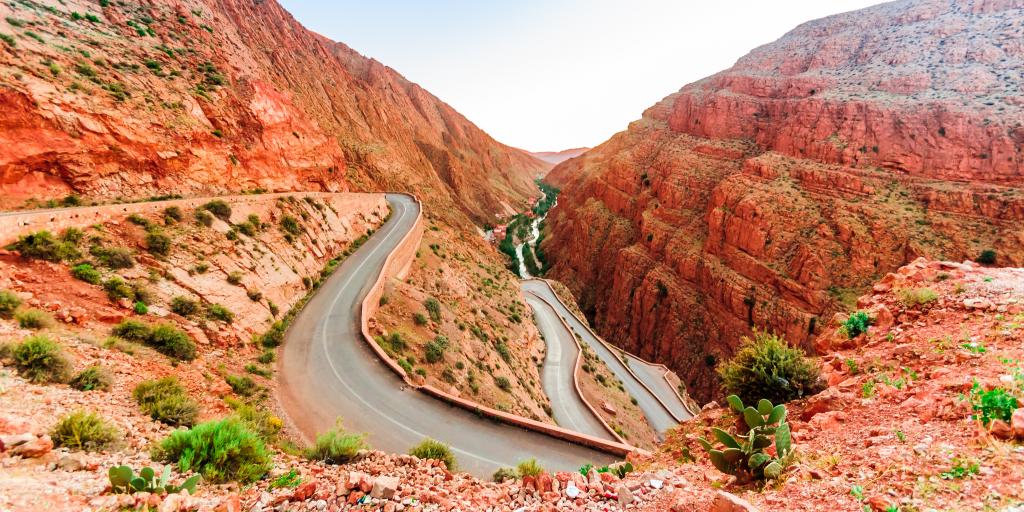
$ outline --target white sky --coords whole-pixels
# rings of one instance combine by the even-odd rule
[[[307,27],[381,61],[426,88],[503,143],[534,151],[598,145],[641,115],[642,111],[687,83],[729,67],[754,47],[773,41],[802,22],[878,3],[864,0],[725,0],[696,2],[680,0],[522,0],[518,1],[470,0],[338,0],[332,1],[280,0]]]

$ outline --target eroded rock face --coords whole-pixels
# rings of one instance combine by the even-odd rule
[[[879,277],[920,256],[960,260],[975,257],[984,249],[995,249],[1000,266],[1024,263],[1024,197],[1020,188],[1024,181],[1024,102],[1015,86],[1024,63],[1024,48],[1018,35],[1024,25],[1024,3],[988,2],[965,6],[951,1],[895,2],[807,23],[775,42],[752,51],[729,70],[687,86],[646,111],[642,119],[585,155],[557,166],[548,178],[564,190],[551,214],[544,249],[554,264],[550,276],[563,281],[572,289],[602,334],[626,349],[673,366],[697,399],[706,400],[717,394],[713,365],[730,355],[753,326],[775,330],[807,348],[834,313],[854,306],[855,299]]]
[[[0,15],[25,23],[22,28],[11,26],[15,44],[0,46],[0,207],[18,207],[29,199],[59,198],[72,192],[97,198],[134,197],[170,194],[213,195],[242,190],[416,190],[437,204],[458,205],[473,218],[490,218],[534,194],[533,176],[549,166],[519,150],[501,145],[436,97],[382,64],[303,28],[276,1],[158,1],[144,6],[44,0],[50,10],[0,5]],[[72,19],[71,12],[94,14],[97,20]]]

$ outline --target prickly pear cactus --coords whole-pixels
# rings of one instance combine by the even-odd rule
[[[768,400],[763,399],[758,402],[757,407],[745,406],[739,396],[731,395],[727,399],[731,409],[741,416],[748,429],[746,434],[735,436],[719,428],[712,428],[714,439],[723,446],[717,448],[709,441],[702,438],[698,440],[707,453],[713,465],[722,472],[736,476],[739,481],[748,481],[752,479],[779,479],[785,467],[785,462],[792,451],[790,429],[786,419],[786,410],[784,404],[774,405]],[[770,455],[763,450],[775,444],[775,457]]]

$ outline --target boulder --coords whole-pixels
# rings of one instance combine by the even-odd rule
[[[398,477],[384,476],[379,476],[374,481],[370,495],[374,498],[389,500],[395,495],[399,482]]]
[[[632,504],[635,500],[632,492],[627,486],[623,484],[619,484],[616,489],[616,493],[619,505],[624,508],[628,505]]]
[[[989,426],[989,433],[993,436],[999,439],[1008,440],[1014,438],[1014,432],[1011,425],[1000,419],[993,419]]]
[[[1011,417],[1011,426],[1015,438],[1020,439],[1024,439],[1024,408],[1018,408],[1013,413]]]
[[[17,455],[26,458],[37,458],[47,454],[53,449],[53,443],[48,434],[40,437],[33,437],[33,439],[15,446],[10,451],[12,455]]]
[[[757,512],[758,509],[748,502],[730,493],[719,490],[716,494],[711,506],[710,512]]]

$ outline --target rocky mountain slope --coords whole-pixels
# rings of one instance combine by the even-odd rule
[[[160,1],[131,4],[116,2],[25,0],[0,4],[0,113],[0,207],[16,207],[28,200],[44,200],[74,193],[100,199],[173,194],[206,195],[243,190],[415,190],[433,204],[457,207],[474,219],[487,219],[521,205],[534,193],[532,178],[549,167],[522,151],[498,143],[439,99],[384,65],[305,29],[275,1],[212,0]]]
[[[1018,89],[1024,67],[1024,5],[1020,1],[899,1],[805,23],[775,42],[756,49],[727,70],[682,88],[646,111],[639,121],[582,157],[556,166],[547,179],[564,190],[549,220],[543,249],[553,263],[550,275],[570,286],[602,334],[629,350],[674,367],[694,395],[705,400],[717,394],[714,368],[754,326],[781,332],[792,342],[809,347],[833,314],[850,308],[854,298],[878,277],[920,256],[965,259],[991,250],[998,265],[1024,264],[1024,194],[1024,103]]]

